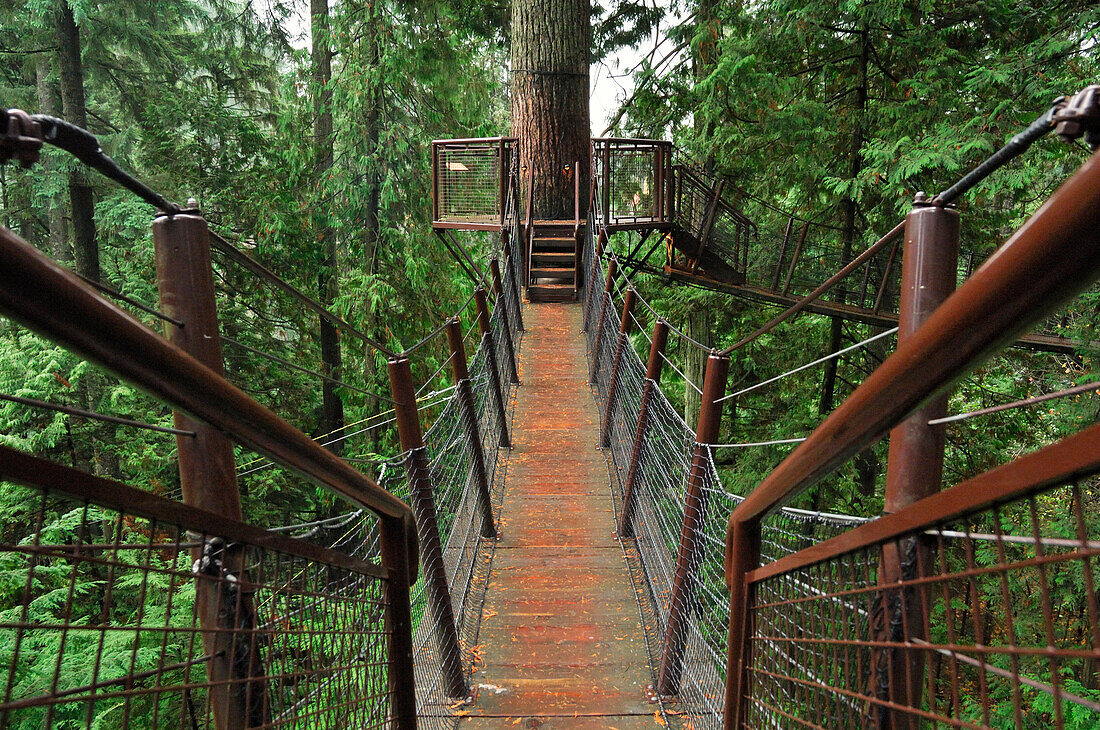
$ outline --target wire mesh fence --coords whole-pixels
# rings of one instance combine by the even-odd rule
[[[662,141],[633,139],[593,139],[593,166],[603,197],[600,202],[602,211],[600,220],[610,226],[627,226],[660,223],[667,219],[667,186],[672,145]]]
[[[951,521],[923,526],[887,541],[870,544],[755,582],[752,598],[750,725],[760,726],[765,715],[798,726],[882,726],[889,721],[943,727],[1092,727],[1100,717],[1096,675],[1100,652],[1098,613],[1094,577],[1100,544],[1091,538],[1099,529],[1093,485],[1070,484],[969,513]],[[884,564],[892,560],[901,568],[898,580],[885,583]]]
[[[0,726],[14,728],[185,728],[213,726],[214,718],[243,717],[253,726],[300,728],[386,727],[391,708],[384,572],[377,564],[206,514],[115,482],[91,499],[87,490],[42,489],[4,485],[17,493],[26,515],[22,530],[8,525],[0,553],[5,587],[0,603],[0,654],[6,667],[0,710]]]
[[[435,212],[434,221],[439,222],[499,225],[504,221],[507,202],[507,186],[514,139],[486,139],[482,140],[448,140],[433,142],[433,185]]]

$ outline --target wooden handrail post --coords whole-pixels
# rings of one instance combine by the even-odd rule
[[[628,288],[625,294],[618,341],[614,355],[599,442],[600,448],[608,448],[610,444],[612,423],[621,377],[620,367],[625,347],[629,345],[629,336],[633,328],[633,321],[632,312],[636,299],[636,291],[632,288]]]
[[[748,667],[750,662],[749,619],[750,587],[747,582],[747,574],[759,566],[760,558],[761,526],[760,521],[755,519],[747,522],[735,522],[731,524],[726,543],[725,566],[725,580],[730,593],[730,611],[727,653],[727,675],[725,695],[723,728],[730,729],[742,727],[746,719],[749,676]]]
[[[633,513],[637,490],[636,486],[648,423],[648,413],[655,391],[659,386],[664,361],[663,356],[667,341],[669,327],[666,320],[659,318],[654,322],[653,333],[647,366],[646,379],[643,388],[631,459],[624,485],[618,534],[622,538],[634,536]]]
[[[491,278],[494,293],[497,298],[498,306],[503,323],[504,342],[509,379],[511,383],[516,384],[520,382],[510,319],[504,299],[505,293],[501,277],[498,259],[494,256],[490,261]]]
[[[607,310],[610,306],[615,278],[617,274],[617,264],[615,259],[611,259],[609,262],[600,312],[593,352],[591,353],[590,364],[589,384],[595,384],[598,376],[602,343],[605,328],[604,324],[606,317]]]
[[[451,354],[451,364],[456,386],[461,415],[472,456],[472,474],[483,522],[481,536],[494,539],[497,535],[494,519],[488,473],[485,465],[483,443],[481,437],[474,394],[469,378],[461,320],[456,316],[447,322],[447,333]]]
[[[926,204],[924,194],[918,194],[914,207],[906,219],[902,263],[902,285],[899,315],[898,347],[902,345],[956,288],[957,266],[960,224],[957,210]],[[930,426],[928,421],[946,416],[948,393],[943,393],[925,404],[891,430],[884,503],[885,514],[896,512],[941,490],[945,440],[945,425]],[[911,588],[881,593],[882,610],[886,612],[884,634],[879,640],[907,643],[914,640],[926,640],[926,615],[920,590]],[[911,660],[911,652],[895,649],[882,652],[873,665],[872,683],[879,685],[876,673],[892,678],[886,699],[903,707],[920,707],[923,684],[923,665],[919,659]],[[916,578],[918,570],[929,567],[930,551],[928,543],[922,541],[913,546],[914,554],[905,556],[894,542],[883,546],[880,584],[886,586]],[[908,713],[892,711],[889,724],[892,728],[916,730],[920,722]]]
[[[387,686],[392,700],[391,718],[397,730],[417,730],[417,714],[415,684],[413,631],[411,612],[410,576],[414,574],[410,565],[407,535],[416,527],[396,518],[385,517],[380,520],[380,548],[382,565],[389,571],[389,577],[385,584],[386,620],[386,630],[390,637],[387,649],[389,666]]]
[[[233,590],[228,582],[200,579],[196,580],[196,604],[206,656],[213,657],[207,664],[212,709],[216,730],[242,730],[270,723],[270,708],[256,629],[257,623],[251,594]],[[152,226],[161,310],[184,326],[166,323],[168,340],[220,375],[225,375],[210,255],[209,233],[206,221],[197,210],[191,209],[176,215],[158,215]],[[196,435],[177,435],[178,466],[184,503],[237,520],[243,520],[232,442],[221,430],[175,411],[175,427]],[[227,544],[220,552],[221,570],[236,577],[240,586],[248,583],[244,550]],[[203,559],[203,546],[191,550],[196,561]],[[238,641],[240,635],[250,638]]]
[[[503,394],[503,389],[499,374],[496,347],[491,327],[491,323],[485,290],[479,286],[475,291],[475,304],[479,329],[482,334],[482,340],[486,350],[486,362],[490,386],[500,425],[499,445],[503,447],[510,447],[511,443],[507,425],[506,409]]]
[[[710,445],[717,441],[722,411],[722,403],[718,401],[725,393],[730,361],[728,356],[712,352],[708,359],[705,375],[693,457],[688,475],[683,519],[663,644],[657,690],[664,695],[678,694],[688,626],[692,613],[690,604],[694,599],[694,582],[702,545],[699,536],[703,528],[706,505],[705,486],[710,459]]]
[[[423,440],[410,364],[407,357],[399,356],[388,363],[391,392],[395,404],[396,418],[401,449],[406,455],[406,468],[411,503],[416,519],[421,549],[421,561],[429,606],[435,621],[434,627],[445,690],[450,697],[465,697],[468,693],[462,666],[462,656],[443,558],[443,550],[425,446]]]

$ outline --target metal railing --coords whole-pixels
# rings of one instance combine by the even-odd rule
[[[622,230],[666,225],[671,221],[673,206],[672,143],[660,140],[623,138],[593,138],[592,143],[592,160],[593,178],[598,181],[601,196],[598,202],[602,215],[597,223],[607,228]]]
[[[469,230],[497,230],[505,225],[508,205],[508,191],[517,139],[508,137],[493,138],[434,140],[431,147],[432,177],[433,225],[437,228],[455,228]]]
[[[898,350],[804,441],[757,489],[745,497],[727,491],[712,456],[715,448],[756,444],[715,444],[717,407],[724,403],[728,351],[711,353],[700,392],[702,407],[696,430],[683,421],[660,387],[671,326],[650,307],[649,362],[636,347],[644,328],[626,263],[609,247],[598,196],[590,220],[585,318],[592,381],[603,418],[601,443],[613,456],[619,536],[637,552],[653,614],[651,646],[657,692],[675,696],[694,727],[1088,727],[1100,717],[1100,614],[1094,578],[1100,540],[1092,476],[1100,472],[1096,426],[938,494],[943,450],[942,414],[945,389],[1099,278],[1100,159],[1091,159],[953,295],[960,270],[957,211],[922,196],[908,219],[853,266],[903,240],[891,254],[901,313]],[[875,520],[791,509],[790,500],[890,431],[891,445],[885,516]],[[679,332],[681,346],[695,346]]]
[[[167,323],[167,339],[106,300],[96,289],[0,227],[0,312],[138,387],[177,410],[176,435],[184,504],[2,446],[0,471],[25,523],[18,531],[5,524],[0,559],[7,588],[0,591],[0,668],[7,676],[0,702],[0,725],[7,727],[209,727],[226,730],[260,727],[451,727],[455,701],[465,699],[495,521],[504,476],[500,447],[508,445],[509,396],[522,327],[518,274],[521,264],[512,187],[505,188],[504,227],[512,236],[502,271],[495,258],[481,280],[493,282],[495,299],[476,289],[476,327],[464,336],[457,316],[412,349],[447,331],[453,378],[425,436],[419,436],[421,406],[408,369],[411,354],[389,351],[211,232],[198,211],[169,204],[103,158],[124,184],[166,210],[152,225],[162,312],[142,304],[142,309]],[[390,371],[405,372],[392,389],[408,474],[393,490],[409,499],[413,508],[229,383],[223,375],[210,239],[225,256],[390,359]],[[235,476],[233,442],[332,492],[354,510],[338,522],[341,534],[332,547],[244,523]],[[25,146],[41,145],[41,130],[25,114],[12,112],[6,121],[4,154],[29,159]],[[465,344],[476,331],[481,338],[467,370]],[[73,127],[85,148],[96,140]],[[323,378],[327,377],[281,359],[282,363]]]

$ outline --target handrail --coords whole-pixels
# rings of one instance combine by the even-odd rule
[[[750,494],[731,516],[731,524],[756,520],[775,509],[877,439],[919,405],[935,396],[1001,347],[1009,343],[1100,276],[1100,205],[1100,157],[1093,156],[930,317],[927,321]]]
[[[232,438],[302,476],[376,513],[391,529],[398,528],[404,537],[411,581],[415,579],[418,564],[413,512],[407,505],[209,369],[84,284],[78,277],[54,262],[7,229],[0,227],[0,311],[35,331],[128,380],[168,404],[227,433]]]
[[[996,500],[1053,483],[1094,468],[1092,457],[1081,457],[1081,463],[1050,460],[1095,440],[1095,429],[1090,431],[938,495],[902,507],[883,524],[864,527],[761,571],[759,566],[762,520],[880,438],[916,409],[946,391],[951,385],[1100,277],[1100,169],[1100,156],[1094,155],[956,291],[945,300],[828,418],[736,507],[729,518],[725,546],[725,579],[730,592],[730,607],[725,718],[726,728],[738,727],[747,712],[746,689],[748,679],[752,584],[775,571],[825,559],[842,547],[844,553],[878,544],[899,534],[912,532],[958,512],[981,508],[985,500]],[[976,488],[1000,476],[1012,477],[995,491]],[[905,694],[907,687],[890,689]]]

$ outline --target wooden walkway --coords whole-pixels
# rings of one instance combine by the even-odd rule
[[[580,305],[574,304],[537,304],[525,309],[526,332],[520,362],[521,389],[515,412],[512,453],[501,518],[502,540],[498,543],[488,587],[480,640],[481,662],[470,683],[477,696],[460,728],[630,729],[661,726],[645,693],[652,680],[635,594],[621,548],[614,538],[615,525],[605,458],[597,449],[599,417],[588,387]]]

